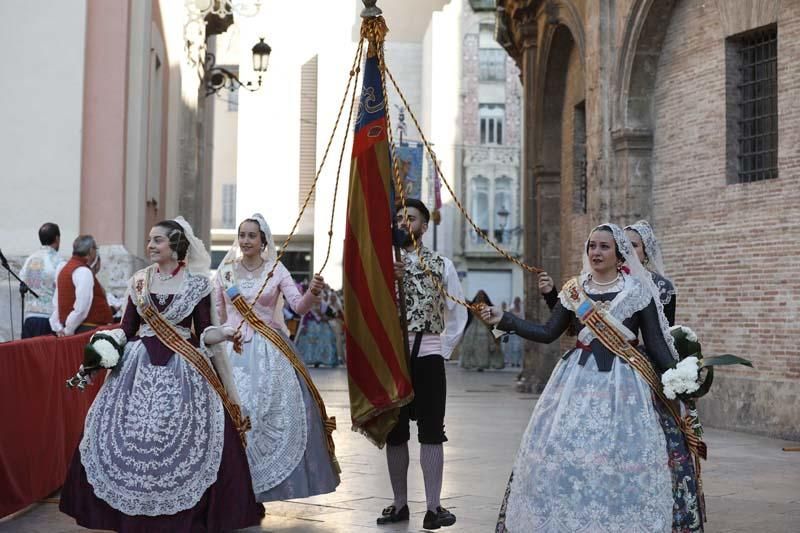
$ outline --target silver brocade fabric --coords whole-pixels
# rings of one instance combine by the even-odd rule
[[[444,309],[445,305],[444,298],[440,293],[430,275],[426,273],[418,257],[405,253],[402,258],[405,264],[405,273],[403,282],[405,294],[408,328],[409,332],[425,332],[439,334],[445,329]],[[444,261],[442,257],[426,248],[421,246],[420,252],[422,259],[441,284],[444,279]]]

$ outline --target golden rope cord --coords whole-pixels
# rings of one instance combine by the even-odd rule
[[[345,134],[342,140],[342,144],[338,164],[335,183],[328,234],[328,242],[326,254],[323,264],[319,270],[320,273],[325,270],[329,260],[332,246],[334,220],[343,159],[347,143],[347,133],[349,132],[353,117],[353,110],[355,106],[355,101],[358,90],[358,75],[361,69],[361,61],[363,54],[363,47],[360,42],[358,49],[356,62],[357,64],[355,71],[355,81],[352,93],[348,119],[345,129]]]
[[[405,191],[400,175],[398,158],[394,146],[390,115],[388,105],[385,105],[386,124],[388,139],[391,148],[392,163],[395,191],[399,194],[403,212],[403,218],[407,220],[408,214]],[[478,308],[473,308],[470,303],[452,295],[448,292],[439,278],[433,274],[420,252],[421,248],[421,243],[412,232],[409,232],[412,242],[413,247],[417,254],[418,259],[424,271],[431,279],[434,283],[437,289],[442,295],[456,303],[477,312]],[[382,41],[376,51],[378,56],[381,79],[384,96],[384,102],[388,104],[388,95],[385,76],[387,71],[385,64],[385,59]]]
[[[427,152],[433,163],[437,174],[446,187],[458,208],[479,236],[500,254],[508,260],[516,264],[528,272],[539,273],[544,271],[537,267],[529,265],[513,257],[506,251],[499,247],[482,229],[478,227],[465,209],[441,171],[439,165],[438,161],[434,155],[429,143],[423,132],[421,127],[415,115],[409,106],[405,97],[388,68],[384,66],[385,70],[395,89],[412,119],[416,128],[422,139]]]
[[[291,230],[284,241],[273,265],[252,302],[248,304],[248,309],[252,310],[268,284],[294,235],[313,194],[316,188],[317,183],[325,163],[339,125],[343,109],[347,99],[353,79],[357,78],[357,74],[360,69],[359,61],[363,50],[363,39],[359,41],[344,94],[336,118],[333,129],[314,179],[306,196],[303,204]],[[243,318],[235,330],[239,333],[245,322]],[[347,135],[345,131],[345,140]],[[328,237],[331,239],[332,235]]]

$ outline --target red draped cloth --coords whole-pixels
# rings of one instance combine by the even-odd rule
[[[64,483],[68,466],[82,433],[85,416],[100,387],[105,373],[95,374],[93,383],[87,386],[84,392],[66,389],[65,381],[76,372],[83,359],[83,348],[88,343],[92,331],[70,337],[60,338],[47,336],[0,344],[0,518],[15,512],[53,493]]]

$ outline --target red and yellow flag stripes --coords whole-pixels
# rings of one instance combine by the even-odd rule
[[[363,86],[355,131],[349,187],[346,232],[344,246],[344,286],[347,362],[351,411],[353,429],[361,432],[379,446],[384,446],[387,435],[396,423],[399,408],[414,398],[403,344],[406,340],[401,330],[394,278],[392,241],[393,195],[392,174],[386,128],[385,102],[377,58],[367,57],[364,69]]]

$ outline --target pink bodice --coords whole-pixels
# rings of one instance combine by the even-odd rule
[[[302,295],[297,288],[291,275],[284,265],[279,263],[272,277],[253,308],[255,312],[265,323],[281,331],[285,331],[285,324],[283,320],[283,301],[281,296],[298,315],[304,315],[310,308],[312,304],[311,294]],[[234,269],[235,277],[234,281],[248,304],[252,303],[273,263],[267,263],[260,269],[251,273],[237,263]],[[217,276],[214,281],[215,299],[218,314],[221,323],[236,328],[242,319],[226,293],[221,279]],[[242,328],[244,342],[248,342],[252,339],[253,331],[246,322]]]

